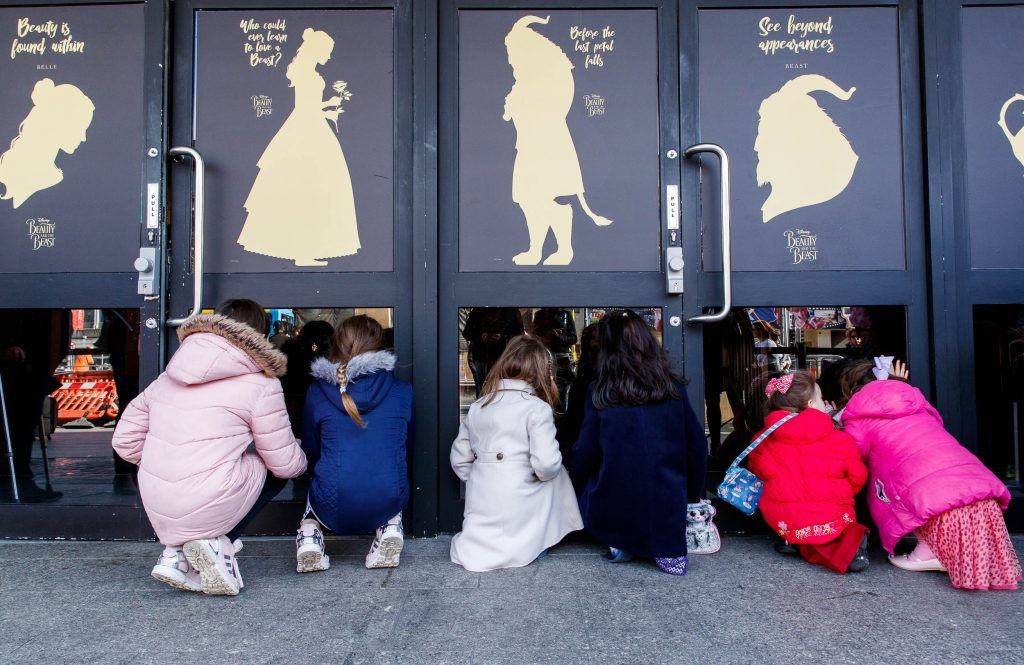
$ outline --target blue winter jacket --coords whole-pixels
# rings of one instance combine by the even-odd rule
[[[355,402],[366,426],[362,428],[349,417],[343,405],[337,375],[338,364],[321,357],[311,364],[311,373],[316,380],[309,388],[304,408],[302,446],[312,473],[309,500],[317,518],[330,530],[340,534],[353,535],[371,532],[404,509],[409,499],[409,485],[407,473],[407,441],[412,437],[413,398],[411,385],[394,377],[395,356],[389,352],[379,351],[355,356],[346,366],[347,385],[346,390]]]
[[[708,448],[702,425],[690,405],[683,385],[677,385],[682,398],[639,406],[618,406],[598,410],[592,403],[593,383],[587,393],[584,420],[572,453],[568,469],[577,488],[580,509],[586,530],[600,542],[640,556],[653,557],[678,557],[686,554],[685,536],[687,504],[703,498]]]

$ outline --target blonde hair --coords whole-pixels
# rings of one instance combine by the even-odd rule
[[[500,382],[507,379],[524,381],[532,387],[537,395],[555,410],[558,403],[559,391],[553,375],[553,361],[549,350],[536,339],[523,334],[511,339],[500,357],[488,374],[482,388],[484,399],[482,405],[486,407],[496,399],[501,389]]]
[[[357,315],[344,320],[335,330],[331,359],[338,363],[337,378],[342,391],[342,402],[347,413],[354,422],[361,427],[366,426],[353,399],[345,390],[348,382],[347,365],[352,358],[362,354],[381,350],[386,347],[386,339],[383,327],[374,319],[365,315]]]

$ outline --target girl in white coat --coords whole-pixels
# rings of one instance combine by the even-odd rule
[[[553,377],[550,352],[538,341],[523,335],[511,340],[485,381],[482,397],[473,404],[452,448],[450,457],[453,471],[467,485],[463,529],[451,541],[451,560],[472,572],[526,566],[570,532],[582,529],[582,522],[573,486],[563,466],[555,433],[553,406],[558,403],[558,391]]]

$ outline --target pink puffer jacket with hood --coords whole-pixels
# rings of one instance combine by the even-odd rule
[[[886,550],[892,552],[899,539],[921,526],[932,517],[952,509],[987,499],[996,499],[1004,510],[1009,506],[1010,494],[1006,486],[973,454],[944,429],[941,417],[917,388],[899,380],[879,380],[867,384],[850,399],[841,417],[845,431],[853,437],[869,470],[868,504]]]
[[[214,314],[202,314],[186,322],[177,332],[182,343],[165,371],[125,409],[113,436],[113,448],[123,459],[139,465],[138,483],[145,510],[161,543],[177,547],[190,540],[221,536],[234,527],[253,506],[269,471],[279,478],[292,478],[306,471],[306,458],[292,433],[278,376],[284,373],[287,359],[262,335],[246,324]],[[250,443],[255,444],[255,453],[245,452]]]

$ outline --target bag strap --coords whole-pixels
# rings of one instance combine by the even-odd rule
[[[765,430],[743,451],[739,454],[729,467],[737,467],[750,453],[776,430],[784,424],[798,415],[795,411],[784,417]]]

